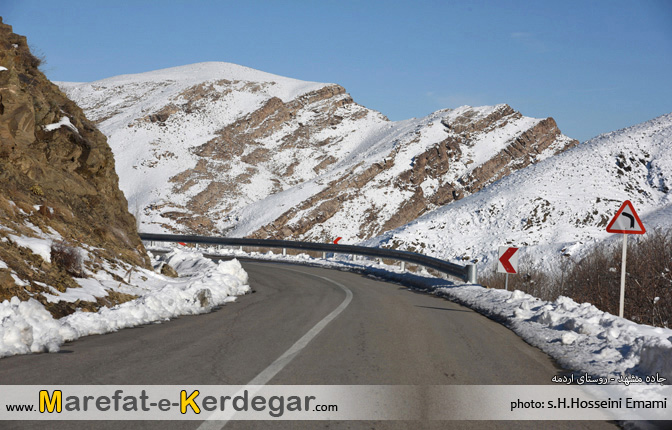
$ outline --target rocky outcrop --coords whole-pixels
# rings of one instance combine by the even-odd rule
[[[74,270],[66,264],[59,264],[58,255],[51,259],[38,256],[18,244],[16,237],[49,237],[64,244],[65,249],[83,248],[90,252],[81,263],[89,271],[102,270],[103,266],[121,263],[148,268],[148,258],[136,231],[135,219],[128,212],[126,199],[119,188],[113,155],[104,135],[85,116],[81,109],[48,80],[38,68],[41,61],[30,52],[25,37],[13,33],[11,27],[0,20],[0,239],[4,242],[0,250],[0,259],[8,268],[0,268],[0,301],[15,296],[25,300],[29,297],[38,298],[57,316],[74,310],[72,303],[48,303],[39,293],[53,287],[60,291],[79,287],[72,276],[83,276],[83,272]]]
[[[311,92],[287,103],[276,97],[271,98],[260,108],[222,129],[217,132],[217,137],[212,139],[205,144],[195,148],[194,153],[199,156],[217,160],[227,160],[233,157],[240,157],[246,152],[253,153],[258,150],[246,151],[250,145],[260,145],[260,140],[267,138],[276,133],[292,119],[298,116],[299,112],[307,106],[318,103],[339,95],[345,94],[345,90],[339,86],[335,85],[325,87],[317,91]],[[304,145],[310,141],[310,134],[321,129],[323,124],[317,123],[302,124],[291,133],[282,136],[281,146],[286,148]],[[335,114],[336,109],[352,102],[350,96],[346,98],[339,98],[335,103],[326,103],[314,109],[328,120],[326,126],[334,126],[344,119]],[[259,160],[252,158],[253,162]]]
[[[337,114],[338,109],[355,103],[342,86],[328,85],[317,90],[306,93],[286,103],[277,97],[270,98],[259,108],[217,131],[215,137],[191,150],[198,159],[197,165],[170,178],[175,193],[182,193],[205,180],[209,182],[204,189],[193,196],[184,207],[186,211],[179,217],[164,211],[164,215],[195,232],[212,235],[213,223],[207,218],[216,208],[219,213],[232,211],[244,195],[240,185],[248,184],[259,172],[258,166],[272,162],[273,154],[293,152],[298,149],[326,146],[333,142],[328,138],[315,143],[313,137],[327,128],[334,127],[347,118],[351,120],[361,117],[361,112],[355,107],[356,114],[348,117]],[[309,168],[317,175],[338,160],[334,156],[326,154],[316,158]],[[295,160],[274,173],[281,177],[291,177],[303,160],[297,159],[295,155],[289,155]],[[231,165],[240,163],[248,167],[243,171],[224,180],[218,173],[229,169]],[[299,122],[291,132],[282,132],[292,120]],[[169,105],[148,117],[150,121],[174,105]],[[311,120],[303,122],[297,119],[309,111],[311,115]],[[282,191],[281,181],[276,180],[273,187],[274,192]],[[192,104],[194,99],[189,98],[187,103]],[[193,92],[183,91],[182,96]],[[275,138],[274,144],[267,144]]]

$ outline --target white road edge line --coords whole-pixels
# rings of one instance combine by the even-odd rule
[[[334,319],[348,306],[352,299],[353,295],[352,291],[345,286],[338,282],[325,277],[287,268],[282,269],[320,278],[339,287],[346,293],[346,297],[340,305],[324,318],[315,325],[284,353],[258,375],[245,385],[254,387],[246,388],[250,396],[257,392],[288,364],[289,364],[298,353]],[[217,411],[208,416],[204,422],[198,428],[198,430],[219,430],[223,428],[233,416],[237,412],[233,410]],[[232,397],[242,394],[242,389]]]

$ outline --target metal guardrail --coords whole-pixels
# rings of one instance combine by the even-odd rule
[[[348,254],[390,259],[416,264],[431,268],[455,277],[472,284],[476,284],[477,274],[476,265],[471,263],[463,266],[413,252],[351,245],[344,245],[282,240],[256,239],[213,237],[190,235],[180,235],[145,233],[138,233],[142,241],[178,242],[200,244],[238,246],[260,247],[290,249]]]

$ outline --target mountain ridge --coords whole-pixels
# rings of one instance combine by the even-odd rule
[[[553,118],[537,119],[525,117],[505,104],[480,108],[466,107],[440,110],[423,118],[392,122],[380,113],[357,104],[342,86],[294,80],[226,63],[201,63],[194,65],[105,79],[90,83],[60,84],[67,94],[78,101],[109,138],[120,168],[121,185],[145,230],[156,232],[182,232],[318,240],[341,236],[347,241],[363,240],[406,223],[425,212],[471,194],[506,175],[579,143],[561,134]],[[382,201],[378,196],[387,192],[389,197]]]

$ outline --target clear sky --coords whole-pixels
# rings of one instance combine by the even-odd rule
[[[91,81],[108,77],[206,61],[226,61],[301,80],[338,83],[346,88],[356,102],[383,113],[393,120],[424,116],[440,108],[507,103],[528,117],[554,117],[565,134],[583,141],[600,133],[620,129],[672,111],[672,0],[604,1],[544,0],[506,1],[307,1],[277,1],[77,0],[62,1],[0,0],[0,17],[18,33],[26,36],[37,54],[47,58],[43,69],[50,79],[61,81]]]

